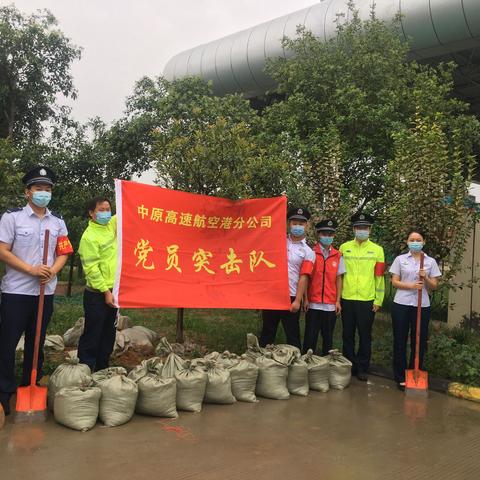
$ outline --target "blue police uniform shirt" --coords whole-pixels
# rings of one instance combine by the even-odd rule
[[[47,209],[43,218],[38,217],[29,205],[22,208],[11,210],[4,213],[0,221],[0,241],[11,246],[11,252],[23,261],[31,265],[41,265],[43,261],[43,251],[45,230],[50,230],[47,266],[53,266],[56,256],[57,237],[68,235],[66,225],[62,218],[57,216]],[[12,268],[6,265],[6,273],[2,279],[1,288],[3,293],[39,296],[40,292],[40,279]],[[53,295],[58,281],[56,277],[45,285],[45,295]]]

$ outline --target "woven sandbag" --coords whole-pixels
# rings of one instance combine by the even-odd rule
[[[327,358],[330,366],[329,383],[331,388],[339,390],[342,390],[347,387],[350,383],[351,379],[351,375],[352,363],[337,350],[330,350]]]
[[[236,402],[236,400],[232,393],[230,371],[213,361],[206,361],[204,368],[207,374],[207,384],[204,399],[204,403],[227,404],[231,404]]]
[[[73,358],[65,360],[65,362],[58,366],[49,379],[48,388],[48,404],[52,410],[54,406],[54,399],[57,392],[64,387],[86,387],[90,385],[92,380],[91,371],[88,365],[80,364],[78,358]]]
[[[175,375],[175,378],[177,382],[177,395],[176,399],[177,409],[192,412],[200,412],[202,408],[202,404],[205,394],[208,379],[207,374],[201,367],[193,365],[190,361],[186,361],[184,369],[177,371]]]
[[[160,342],[156,349],[157,355],[162,356],[167,356],[162,371],[162,377],[167,378],[174,378],[177,371],[184,369],[184,361],[179,355],[174,352],[172,347],[168,341],[164,336],[160,341]]]
[[[176,380],[173,378],[164,378],[155,374],[150,373],[138,381],[138,398],[136,408],[136,412],[148,415],[162,417],[175,418],[179,416],[176,409]]]
[[[250,402],[258,402],[255,393],[259,369],[257,365],[243,358],[236,362],[236,364],[229,368],[231,379],[231,383],[232,393],[237,401]]]
[[[309,386],[311,390],[323,392],[328,392],[329,388],[329,378],[330,368],[328,359],[325,357],[321,357],[313,354],[313,352],[310,348],[302,358],[306,362],[308,369],[308,374]]]
[[[101,389],[97,387],[63,387],[56,393],[54,401],[54,417],[57,422],[72,429],[85,432],[93,428],[96,424],[99,413],[99,404],[101,396]]]
[[[254,334],[248,332],[247,337],[247,348],[245,353],[247,360],[254,361],[259,358],[265,353],[264,349],[260,347],[258,339]]]
[[[163,367],[163,363],[159,357],[154,357],[142,361],[140,365],[138,365],[131,370],[128,375],[128,378],[136,382],[137,382],[149,373],[154,373],[158,375],[161,375]]]
[[[100,370],[99,370],[92,374],[92,381],[93,385],[97,385],[101,381],[105,379],[110,378],[113,376],[126,376],[127,372],[125,368],[117,366],[110,367]]]
[[[114,374],[97,382],[98,386],[102,392],[99,414],[100,419],[106,426],[110,427],[119,426],[130,421],[134,414],[136,406],[138,394],[138,387],[136,383],[123,375]]]
[[[288,368],[287,366],[273,359],[270,351],[263,356],[256,359],[256,364],[259,368],[259,372],[256,387],[256,395],[271,399],[284,400],[290,397],[287,386]]]
[[[305,361],[300,358],[297,358],[289,365],[288,370],[287,387],[290,394],[302,396],[307,396],[309,392],[309,373],[307,365]]]

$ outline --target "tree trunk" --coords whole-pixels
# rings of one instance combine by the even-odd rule
[[[176,342],[179,343],[183,344],[184,342],[184,308],[178,308],[177,310],[176,337]]]

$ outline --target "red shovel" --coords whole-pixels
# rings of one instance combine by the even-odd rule
[[[32,367],[30,385],[17,388],[16,412],[15,419],[15,423],[29,423],[45,421],[47,417],[47,387],[36,386],[39,352],[39,348],[44,306],[45,284],[41,284],[36,323],[36,332],[34,344],[34,350]],[[43,265],[47,265],[48,259],[49,235],[50,231],[46,229],[45,233],[43,257]]]
[[[422,289],[418,289],[417,315],[416,322],[416,343],[414,365],[414,370],[410,369],[406,370],[405,393],[410,396],[415,396],[428,397],[428,372],[419,369],[419,362],[420,340],[421,318],[422,296]],[[424,266],[424,254],[422,251],[420,259],[420,270],[422,270]]]

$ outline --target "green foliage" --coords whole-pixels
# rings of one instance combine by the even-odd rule
[[[8,208],[14,207],[18,205],[20,201],[20,192],[19,190],[21,175],[15,167],[14,163],[18,152],[14,148],[9,140],[0,138],[0,189],[1,193],[0,198],[0,215]]]
[[[44,128],[43,122],[66,115],[65,109],[58,106],[56,100],[58,95],[75,98],[76,94],[69,69],[73,61],[80,57],[80,50],[71,43],[57,27],[57,22],[51,13],[45,10],[29,16],[22,15],[15,7],[15,5],[0,7],[0,138],[14,137],[31,139],[40,137]]]

